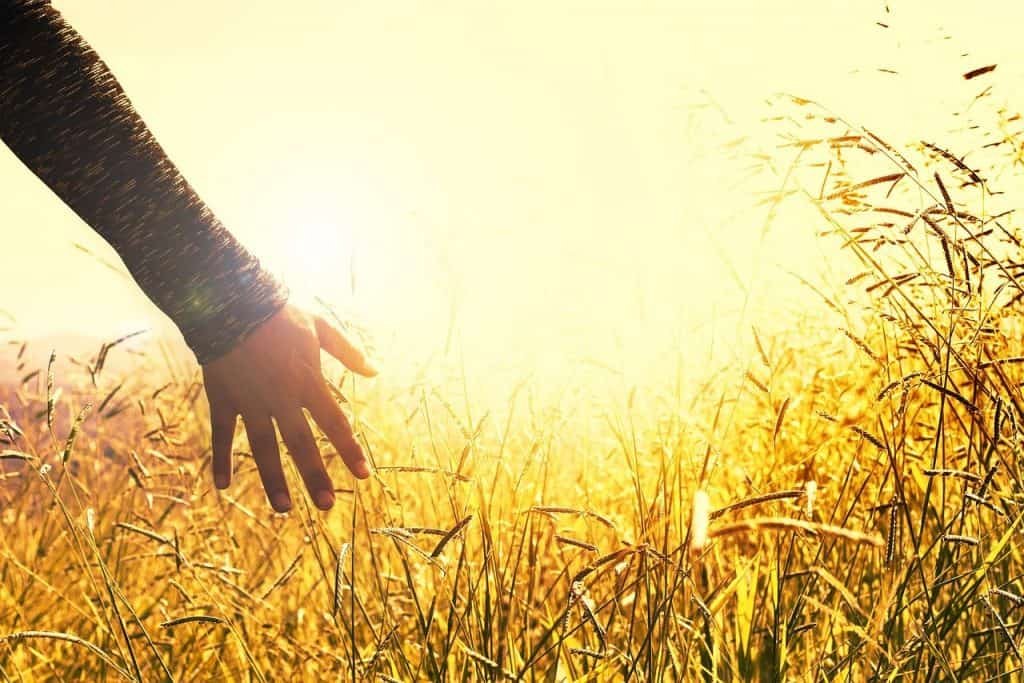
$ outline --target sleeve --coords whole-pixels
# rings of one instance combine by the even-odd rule
[[[206,363],[226,353],[285,304],[289,292],[223,226],[166,155],[102,60],[49,3],[38,0],[0,0],[0,137],[18,157],[78,215],[113,246],[145,294],[175,322],[200,363]]]

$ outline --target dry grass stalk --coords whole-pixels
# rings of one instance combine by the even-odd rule
[[[448,531],[441,539],[435,547],[431,554],[432,559],[440,556],[447,544],[466,528],[473,519],[473,515],[467,515]]]
[[[755,518],[710,528],[708,537],[715,538],[748,533],[760,533],[766,531],[801,531],[818,536],[830,536],[854,542],[881,547],[884,543],[881,537],[837,526],[815,523],[797,519],[777,518]]]
[[[729,512],[774,501],[796,499],[803,497],[805,494],[805,489],[789,489],[787,490],[765,493],[749,497],[715,510],[709,514],[709,520],[715,520]]]
[[[699,553],[707,543],[709,523],[712,518],[710,510],[710,501],[706,492],[700,489],[694,492],[691,511],[690,532],[690,552]]]
[[[885,452],[888,450],[884,442],[874,435],[860,427],[853,424],[850,429],[877,448],[879,450]]]
[[[1005,621],[996,609],[989,599],[987,595],[982,595],[980,599],[982,603],[988,610],[995,620],[998,628],[1014,654],[1019,664],[1024,665],[1024,660],[1016,642]]]
[[[942,538],[945,542],[973,546],[977,546],[980,542],[977,538],[965,535],[953,534],[944,534]]]
[[[165,621],[160,624],[161,628],[168,629],[185,624],[196,623],[222,624],[226,623],[224,619],[209,615],[190,615]]]
[[[341,611],[342,603],[342,593],[344,578],[344,563],[350,548],[350,544],[344,543],[340,548],[335,565],[334,588],[334,594],[332,606],[332,614],[337,618]]]
[[[809,518],[813,518],[814,506],[817,495],[817,483],[813,480],[808,480],[805,484],[804,490],[805,508],[805,515]]]
[[[967,471],[950,469],[929,469],[927,468],[921,471],[927,476],[932,477],[953,477],[976,483],[981,482],[983,478],[975,474]]]
[[[560,543],[576,547],[592,552],[597,552],[598,550],[597,546],[577,539],[562,535],[555,535],[555,540]]]
[[[483,654],[469,648],[463,644],[463,652],[472,659],[485,667],[493,675],[499,675],[504,678],[510,680],[515,680],[518,678],[513,674],[504,670],[499,663]]]
[[[571,514],[592,519],[613,530],[616,530],[616,525],[610,518],[593,511],[560,506],[547,506],[540,505],[529,508],[529,512],[545,514]]]
[[[46,402],[46,415],[47,425],[50,433],[51,439],[56,439],[53,432],[55,409],[56,402],[59,397],[59,393],[55,393],[54,386],[55,382],[54,371],[54,366],[56,359],[56,352],[54,349],[50,355],[47,367]]]
[[[23,640],[38,639],[48,639],[66,641],[84,647],[99,657],[116,672],[129,681],[135,680],[134,676],[119,664],[107,653],[92,643],[72,634],[50,631],[30,631],[22,631],[0,636],[0,642],[12,643]]]
[[[896,539],[898,528],[898,515],[899,507],[898,503],[894,502],[889,504],[888,509],[889,514],[888,521],[888,529],[886,537],[886,543],[885,562],[886,566],[892,566],[895,559],[896,543]]]
[[[93,408],[91,402],[87,402],[77,416],[70,429],[62,451],[61,458],[62,462],[66,464],[70,458],[75,441],[82,423]]]
[[[470,477],[454,472],[442,469],[422,466],[380,466],[375,469],[379,472],[408,473],[419,473],[436,474],[462,482],[468,482],[472,481]]]

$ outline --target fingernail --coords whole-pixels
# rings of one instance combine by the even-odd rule
[[[365,479],[371,476],[371,470],[367,461],[363,460],[355,463],[353,472],[356,477],[360,479]]]
[[[288,512],[292,506],[289,495],[285,492],[279,492],[272,494],[271,499],[273,508],[278,512]]]
[[[364,358],[363,365],[364,370],[366,375],[371,377],[379,374],[379,368],[374,362],[367,358]]]
[[[221,490],[225,489],[229,486],[230,482],[230,478],[225,475],[218,475],[220,474],[214,476],[214,481],[216,488]]]
[[[333,506],[335,499],[334,493],[330,490],[320,490],[315,493],[314,498],[317,507],[323,510],[328,510]]]

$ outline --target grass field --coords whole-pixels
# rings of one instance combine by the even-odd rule
[[[939,144],[900,148],[802,99],[779,98],[775,145],[753,159],[779,181],[765,211],[794,203],[811,210],[823,242],[855,271],[830,291],[814,283],[811,310],[778,336],[750,331],[750,362],[711,371],[698,383],[683,383],[671,367],[662,382],[594,394],[584,383],[552,389],[524,381],[491,413],[468,398],[460,381],[395,386],[337,377],[377,474],[340,494],[334,511],[321,514],[302,499],[286,517],[270,513],[243,438],[236,439],[240,473],[226,494],[212,489],[204,400],[195,376],[179,375],[167,386],[145,373],[104,373],[102,352],[75,378],[48,377],[47,368],[20,367],[26,379],[3,396],[0,498],[0,680],[623,680],[1014,680],[1021,676],[1024,593],[1021,550],[1024,383],[1021,230],[998,190],[1019,182],[1023,144],[1018,117],[994,108],[983,122],[992,146],[984,168],[974,168]],[[330,466],[341,486],[353,486],[332,454]],[[74,380],[58,398],[55,385]]]

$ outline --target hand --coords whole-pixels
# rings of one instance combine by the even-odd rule
[[[232,446],[237,417],[242,418],[262,483],[272,507],[278,512],[287,512],[292,506],[282,467],[275,430],[275,422],[316,506],[323,510],[331,509],[335,499],[333,486],[302,408],[307,409],[356,478],[365,479],[370,475],[370,467],[352,432],[348,421],[332,394],[321,371],[320,350],[325,350],[353,371],[368,377],[376,375],[376,370],[361,351],[342,333],[322,318],[288,304],[248,336],[232,351],[203,367],[205,390],[210,405],[214,479],[216,487],[223,490],[230,484],[232,475]]]

